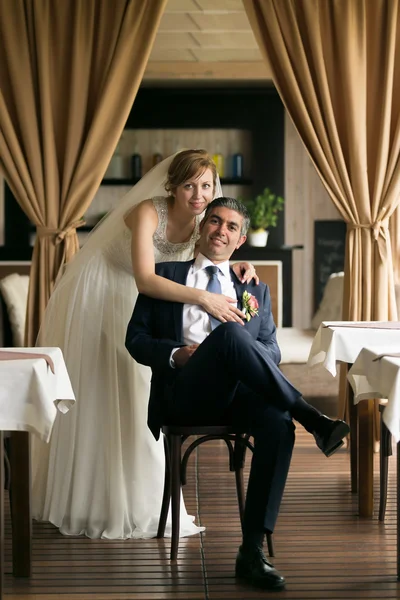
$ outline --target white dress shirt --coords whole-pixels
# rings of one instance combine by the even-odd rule
[[[208,336],[211,331],[211,327],[209,315],[200,305],[188,304],[184,304],[183,309],[183,340],[185,345],[199,344]],[[188,271],[186,282],[186,286],[198,289],[206,290],[210,278],[204,267],[215,264],[199,252],[195,261]],[[231,279],[229,261],[227,260],[217,265],[219,270],[217,274],[221,287],[221,293],[232,298],[237,298],[235,288]],[[171,366],[175,366],[172,357],[177,348],[172,351],[171,356]]]
[[[200,305],[188,304],[184,304],[183,311],[183,337],[185,345],[200,344],[207,336],[211,331],[211,327],[209,315]],[[202,290],[206,290],[210,278],[204,267],[215,264],[199,252],[194,264],[189,269],[186,281],[186,286]],[[217,274],[221,287],[221,293],[232,298],[236,298],[236,292],[230,275],[229,260],[216,265],[219,270]]]

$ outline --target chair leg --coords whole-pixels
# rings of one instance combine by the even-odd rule
[[[171,497],[171,464],[170,453],[167,436],[164,435],[165,468],[165,472],[164,487],[162,503],[158,528],[157,534],[157,538],[162,538],[164,537]]]
[[[9,457],[9,451],[10,453],[9,444],[10,438],[8,437],[6,438],[3,433],[4,438],[4,442],[3,446],[4,452],[4,473],[5,471],[4,480],[4,489],[8,490],[9,491],[10,490],[11,472],[11,467]]]
[[[350,436],[350,460],[351,482],[351,493],[358,493],[358,405],[354,405],[354,393],[351,386],[348,382],[346,386],[349,414]]]
[[[179,541],[180,525],[180,505],[181,483],[181,436],[177,435],[171,435],[169,438],[171,462],[171,490],[172,512],[172,526],[171,549],[170,560],[176,560],[177,558]]]
[[[235,477],[236,481],[236,487],[240,519],[242,531],[243,533],[243,525],[245,505],[245,498],[244,485],[243,472],[245,461],[246,445],[241,441],[243,437],[241,434],[236,434],[235,439],[233,456],[234,460]]]
[[[399,519],[400,511],[400,442],[398,442],[396,446],[397,450],[396,465],[396,512],[397,516],[396,533],[397,543],[396,541],[397,559],[396,563],[397,577],[397,581],[400,581],[400,517]]]
[[[244,480],[243,479],[243,468],[236,468],[235,470],[236,486],[238,502],[240,518],[241,526],[243,532],[244,506],[245,508]]]
[[[379,515],[379,521],[384,521],[387,501],[388,477],[389,456],[392,454],[391,449],[391,435],[382,418],[382,412],[381,415],[381,437],[380,460],[380,492]]]
[[[31,577],[32,543],[32,522],[30,496],[31,482],[30,459],[30,442],[29,433],[24,431],[12,431],[11,436],[11,450],[10,454],[11,472],[15,474],[11,478],[10,494],[12,499],[11,506],[12,540],[13,562],[13,575],[16,577]]]
[[[273,538],[273,534],[269,532],[266,535],[268,553],[270,557],[274,557],[275,556]]]
[[[0,431],[0,598],[3,598],[3,588],[4,566],[4,456],[3,435],[3,431]]]

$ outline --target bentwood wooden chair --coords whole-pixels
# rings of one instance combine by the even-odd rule
[[[229,454],[229,470],[235,473],[237,494],[241,524],[243,528],[243,522],[245,499],[243,475],[246,449],[254,450],[248,434],[239,433],[229,426],[187,426],[170,425],[161,427],[164,435],[165,463],[165,474],[164,491],[157,536],[159,538],[164,538],[166,523],[170,504],[171,502],[172,532],[170,560],[176,560],[178,552],[180,523],[180,508],[181,486],[186,484],[186,472],[188,460],[193,450],[203,443],[212,440],[222,440],[226,443]],[[274,556],[273,539],[271,534],[267,534],[267,544],[269,556]],[[196,436],[195,440],[188,445],[182,457],[182,445],[189,436]]]

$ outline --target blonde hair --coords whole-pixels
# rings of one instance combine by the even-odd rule
[[[175,192],[176,188],[198,175],[201,176],[207,169],[211,170],[213,178],[213,187],[215,191],[217,176],[217,171],[216,166],[211,157],[205,149],[190,149],[179,152],[173,159],[169,167],[165,186],[165,190],[169,193]]]

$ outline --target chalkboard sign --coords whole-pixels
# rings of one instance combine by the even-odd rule
[[[317,220],[314,225],[314,309],[317,309],[322,298],[325,286],[331,274],[337,272],[344,270],[346,225],[345,222],[340,220]]]

